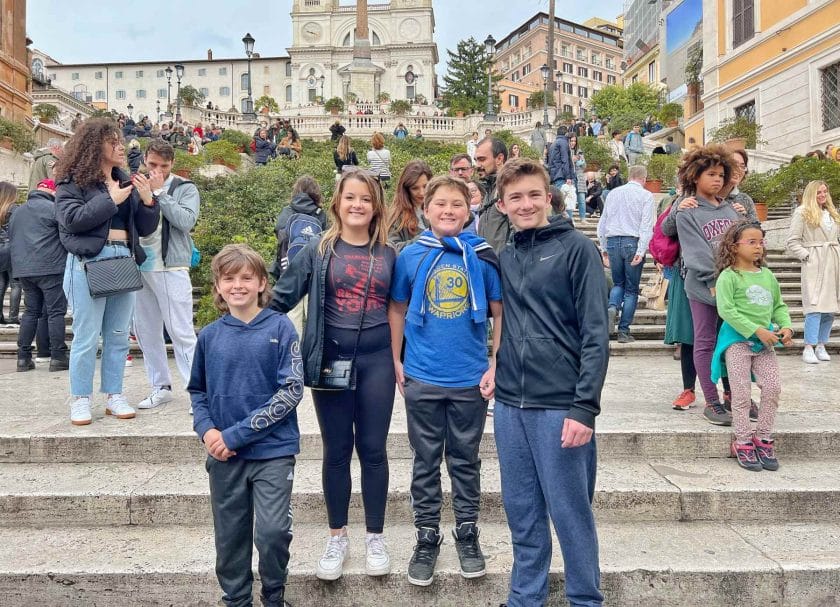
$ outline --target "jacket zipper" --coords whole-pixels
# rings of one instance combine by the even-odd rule
[[[521,376],[520,389],[520,402],[519,407],[524,409],[525,375],[524,355],[525,343],[525,335],[527,326],[528,314],[524,314],[522,333],[520,340],[520,372]],[[536,231],[531,235],[531,246],[528,255],[528,264],[533,266],[533,253]],[[519,293],[523,294],[527,292],[524,288],[525,278],[525,269],[523,268],[521,272],[521,276],[519,288]]]

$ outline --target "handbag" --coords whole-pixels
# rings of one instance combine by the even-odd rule
[[[357,333],[352,357],[348,359],[340,357],[323,361],[318,385],[316,389],[333,391],[356,390],[356,372],[355,361],[366,310],[375,259],[371,253],[369,263],[369,267]]]
[[[664,276],[662,272],[658,271],[641,290],[641,294],[646,298],[646,306],[648,309],[661,310],[666,310],[666,298],[669,281]]]
[[[141,277],[135,258],[130,255],[82,262],[85,272],[91,297],[95,299],[139,290],[143,288]]]

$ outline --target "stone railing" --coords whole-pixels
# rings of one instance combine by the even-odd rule
[[[400,122],[409,130],[409,137],[415,137],[418,128],[424,137],[431,140],[464,141],[475,131],[482,137],[486,127],[495,130],[508,130],[527,139],[537,121],[543,121],[543,109],[513,114],[500,114],[495,122],[488,122],[479,114],[461,117],[410,115],[401,116],[390,114],[357,114],[349,113],[288,116],[291,124],[303,138],[322,140],[330,138],[329,128],[338,118],[352,138],[369,138],[376,132],[391,134]],[[275,116],[259,115],[256,122],[247,120],[239,112],[225,112],[196,108],[182,108],[182,114],[185,120],[192,124],[200,122],[204,125],[215,124],[223,128],[234,128],[251,135],[261,121],[271,122]],[[549,108],[549,121],[554,119],[554,108]]]

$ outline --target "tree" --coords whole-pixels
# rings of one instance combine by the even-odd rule
[[[445,90],[443,94],[444,105],[454,111],[462,111],[466,113],[472,113],[484,111],[487,105],[487,74],[492,62],[491,58],[487,55],[483,46],[472,37],[458,42],[456,51],[447,50],[449,58],[448,73],[443,77]],[[493,83],[498,82],[503,77],[498,74],[492,74]],[[493,102],[495,107],[499,107],[500,103],[498,96],[494,95]]]
[[[180,98],[183,103],[188,106],[194,106],[203,101],[205,96],[197,89],[191,85],[186,85],[181,87],[180,92]]]
[[[259,112],[264,108],[268,108],[269,112],[278,113],[280,112],[280,107],[276,100],[272,97],[268,95],[264,95],[255,100],[255,107]]]
[[[544,91],[534,91],[529,97],[529,103],[531,107],[538,109],[544,107],[544,101],[547,97],[548,102],[548,106],[552,107],[556,105],[556,100],[553,94],[550,93],[546,96]]]
[[[626,88],[615,86],[608,86],[593,94],[591,101],[591,109],[601,118],[609,118],[611,127],[617,130],[626,130],[632,127],[634,123],[641,123],[645,117],[656,113],[662,102],[662,94],[659,88],[649,83],[635,83]]]
[[[59,116],[59,111],[56,105],[46,103],[42,103],[33,107],[33,112],[38,118],[41,123],[55,123]]]

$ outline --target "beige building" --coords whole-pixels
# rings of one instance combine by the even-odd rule
[[[560,112],[570,112],[579,117],[588,107],[588,100],[593,93],[608,85],[618,84],[621,76],[620,64],[622,60],[622,41],[615,23],[605,22],[597,27],[589,27],[555,17],[554,66],[555,79],[559,90],[554,91]],[[527,99],[520,90],[523,84],[536,90],[542,90],[543,84],[540,68],[547,63],[548,14],[542,12],[535,15],[496,44],[495,70],[514,83],[521,84],[516,89],[503,87],[504,80],[498,84],[504,107],[521,110],[527,107]]]
[[[29,68],[26,32],[26,0],[0,0],[0,116],[19,122],[31,117],[32,102],[29,93]]]
[[[623,19],[624,28],[623,32],[624,46],[623,64],[622,65],[624,86],[638,82],[655,84],[664,88],[662,81],[664,76],[661,64],[660,49],[660,39],[663,28],[662,13],[664,0],[625,0]]]

